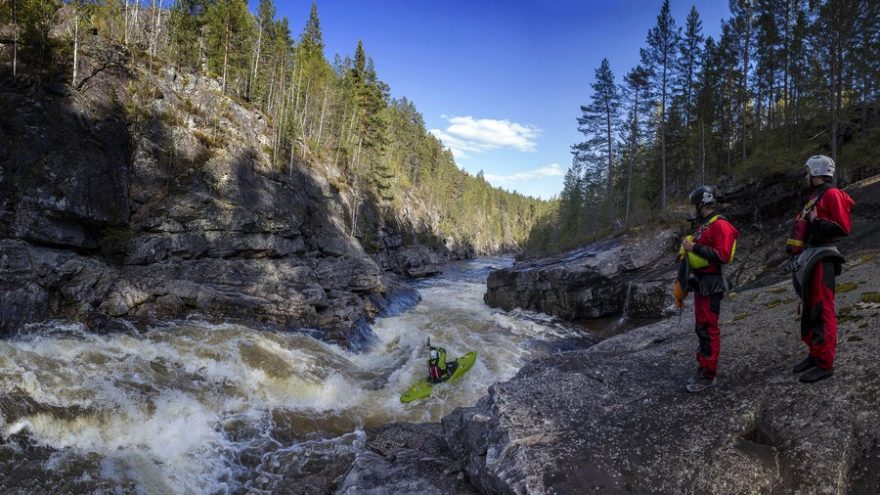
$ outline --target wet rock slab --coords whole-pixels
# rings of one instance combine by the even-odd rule
[[[469,480],[483,493],[599,493],[818,494],[880,493],[880,483],[876,475],[880,420],[880,377],[877,372],[877,356],[880,351],[880,308],[869,295],[880,292],[880,264],[872,255],[855,256],[838,281],[850,290],[838,295],[838,310],[849,317],[842,319],[835,377],[812,385],[800,384],[790,368],[806,354],[800,341],[794,293],[788,282],[735,294],[724,301],[721,317],[722,339],[719,385],[703,394],[693,395],[683,390],[687,379],[695,371],[693,317],[668,319],[604,341],[588,349],[548,357],[527,366],[511,381],[493,386],[477,406],[457,410],[443,420],[444,439],[455,457],[462,460]]]
[[[392,424],[369,432],[365,450],[357,455],[347,475],[337,490],[337,495],[393,495],[405,493],[439,495],[450,494],[470,495],[479,493],[467,481],[461,462],[454,458],[446,447],[439,424]]]

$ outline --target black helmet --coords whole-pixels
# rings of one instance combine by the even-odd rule
[[[717,198],[717,192],[715,187],[706,185],[707,186],[701,186],[692,191],[689,196],[689,202],[697,208],[709,205],[715,205]]]

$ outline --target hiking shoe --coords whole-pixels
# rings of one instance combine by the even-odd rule
[[[793,367],[793,373],[801,373],[817,366],[818,362],[816,358],[812,356],[809,356]]]
[[[688,378],[687,385],[690,385],[695,383],[705,376],[701,367],[698,367],[692,376]]]
[[[693,383],[689,383],[686,387],[687,391],[692,393],[696,393],[701,392],[712,386],[716,385],[716,378],[710,378],[703,376],[698,377],[700,378],[695,378]]]
[[[811,383],[815,382],[831,377],[834,373],[833,369],[824,369],[816,367],[806,372],[800,376],[799,380],[803,383]]]

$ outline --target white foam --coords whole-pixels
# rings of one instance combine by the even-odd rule
[[[483,302],[484,284],[442,279],[422,290],[422,302],[406,313],[377,321],[373,326],[379,343],[367,352],[353,353],[301,334],[265,332],[231,324],[213,325],[196,322],[169,324],[144,335],[94,335],[77,326],[63,326],[48,335],[32,335],[15,340],[0,341],[0,390],[8,394],[18,389],[46,408],[22,418],[0,418],[4,436],[27,431],[39,442],[71,454],[93,452],[101,456],[100,471],[91,475],[121,483],[132,481],[147,493],[180,492],[223,492],[234,489],[230,453],[250,447],[251,437],[232,439],[224,431],[234,420],[246,423],[269,448],[278,449],[266,419],[274,409],[293,411],[321,422],[344,416],[354,425],[380,424],[392,421],[436,421],[456,407],[474,403],[491,384],[511,378],[529,357],[528,339],[555,339],[566,334],[548,316],[507,313],[489,308]],[[425,338],[448,349],[450,359],[476,349],[479,357],[473,369],[459,383],[440,385],[426,402],[403,405],[398,395],[426,374]],[[284,445],[272,455],[307,455],[308,449],[318,449],[320,443]],[[342,436],[328,443],[356,449],[359,437]]]

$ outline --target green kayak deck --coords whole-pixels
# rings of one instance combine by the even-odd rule
[[[401,403],[407,403],[427,398],[431,395],[434,386],[457,381],[457,380],[471,369],[476,360],[477,353],[472,351],[456,359],[457,365],[449,379],[442,382],[432,384],[426,380],[421,380],[412,386],[400,396]]]

